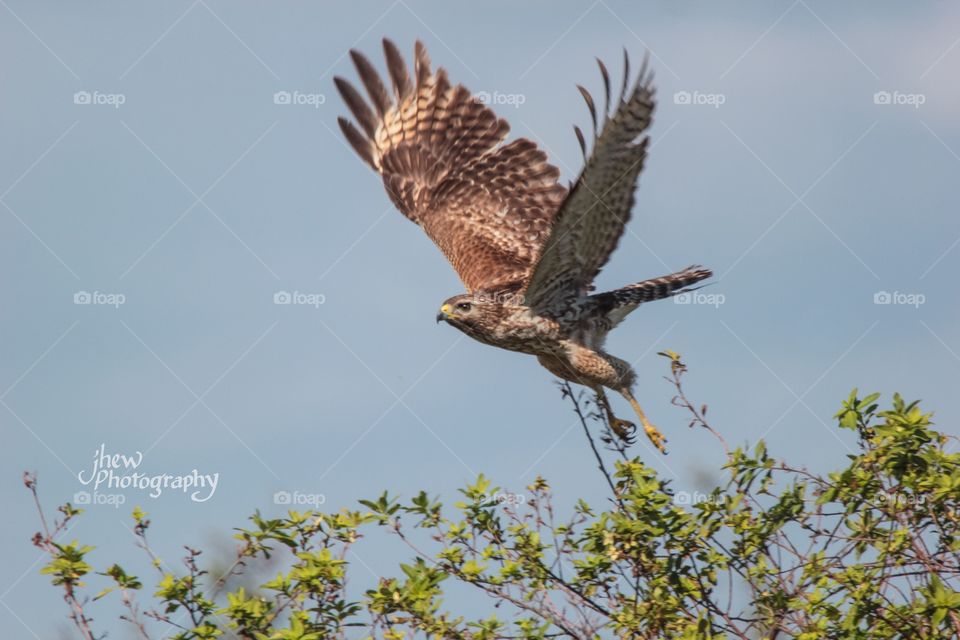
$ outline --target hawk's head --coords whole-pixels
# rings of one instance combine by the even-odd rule
[[[483,340],[485,336],[493,332],[502,320],[503,312],[503,302],[495,297],[466,293],[449,298],[441,306],[436,318],[437,322],[444,321],[473,337]]]

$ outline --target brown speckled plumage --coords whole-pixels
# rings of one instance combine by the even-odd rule
[[[588,158],[584,133],[574,127],[585,156],[585,167],[569,191],[558,183],[559,173],[535,143],[523,138],[504,143],[510,127],[461,85],[451,85],[443,68],[432,71],[424,45],[416,43],[413,78],[396,46],[384,39],[384,52],[393,91],[389,91],[371,63],[361,53],[350,51],[370,103],[348,81],[338,77],[334,82],[358,124],[339,118],[345,137],[364,161],[380,174],[390,199],[405,216],[419,225],[446,255],[468,290],[445,301],[439,317],[482,343],[536,355],[543,366],[557,376],[595,389],[608,410],[603,387],[617,390],[631,402],[652,441],[662,450],[663,438],[646,419],[631,392],[636,376],[628,363],[603,351],[606,334],[641,303],[669,297],[712,275],[709,270],[697,267],[592,296],[593,281],[614,250],[631,215],[637,178],[644,164],[655,99],[646,60],[632,86],[626,54],[621,92],[611,110],[610,81],[606,67],[600,62],[606,100],[599,124],[593,96],[579,86],[593,119],[593,146]],[[610,415],[611,425],[619,434],[626,423]]]

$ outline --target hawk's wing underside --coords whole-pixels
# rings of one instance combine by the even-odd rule
[[[469,291],[495,291],[521,288],[529,278],[567,190],[557,182],[559,173],[533,141],[521,139],[502,145],[510,127],[461,85],[451,86],[443,69],[432,72],[425,48],[418,41],[413,80],[396,46],[384,39],[384,52],[394,91],[389,91],[369,61],[357,51],[350,52],[369,98],[369,104],[347,80],[335,78],[336,85],[360,127],[340,117],[340,128],[361,158],[381,175],[389,197],[404,215],[422,227],[450,261]]]

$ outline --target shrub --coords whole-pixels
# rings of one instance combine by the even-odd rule
[[[862,397],[854,389],[836,416],[839,428],[855,433],[857,450],[844,468],[823,477],[773,457],[761,441],[751,450],[730,450],[706,420],[706,407],[694,407],[680,384],[686,369],[678,355],[668,352],[676,404],[690,413],[690,424],[713,432],[726,450],[725,482],[691,504],[682,504],[664,479],[612,437],[591,403],[563,388],[583,426],[610,493],[608,505],[578,504],[563,518],[555,511],[549,482],[537,477],[523,497],[502,492],[483,476],[461,490],[462,501],[447,506],[423,492],[405,502],[387,493],[335,513],[290,511],[284,518],[266,519],[257,512],[236,536],[240,543],[232,566],[215,580],[200,565],[201,552],[187,547],[183,572],[173,574],[152,554],[147,537],[151,522],[139,508],[133,512],[134,533],[158,572],[152,597],[140,579],[114,563],[96,574],[109,585],[90,600],[83,580],[95,572],[86,559],[93,547],[56,540],[82,511],[66,503],[50,527],[40,509],[43,530],[33,540],[51,559],[43,569],[62,592],[72,619],[85,639],[97,638],[88,610],[98,598],[117,593],[127,612],[121,617],[144,638],[172,637],[181,640],[232,637],[262,640],[315,640],[360,635],[396,639],[418,636],[465,639],[574,637],[669,638],[960,638],[960,508],[960,454],[946,452],[948,437],[932,429],[931,414],[895,395],[888,409],[879,411],[878,393]],[[362,536],[394,535],[409,545],[410,555],[397,576],[380,578],[358,601],[347,597],[348,550]],[[490,598],[497,611],[484,619],[470,619],[444,608],[444,585],[454,580]],[[224,588],[230,577],[242,575],[250,561],[280,554],[284,569],[254,590]],[[37,497],[36,475],[25,474],[26,487]]]

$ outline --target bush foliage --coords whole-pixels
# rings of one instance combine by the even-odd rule
[[[837,415],[838,428],[854,434],[857,448],[845,467],[823,477],[772,456],[763,443],[726,452],[725,481],[693,504],[681,504],[666,480],[613,439],[591,405],[564,387],[585,430],[610,493],[606,504],[580,502],[564,517],[556,512],[549,482],[536,478],[521,501],[483,477],[461,490],[462,500],[449,506],[423,492],[405,501],[387,493],[334,513],[292,511],[277,519],[256,514],[236,535],[239,544],[232,566],[214,576],[202,567],[200,551],[187,547],[182,572],[171,572],[152,553],[148,542],[149,518],[137,508],[132,515],[137,542],[151,558],[156,579],[132,576],[115,563],[96,572],[87,559],[93,547],[57,539],[82,511],[66,503],[49,527],[41,509],[43,529],[33,540],[50,558],[43,570],[62,593],[75,626],[86,640],[100,638],[90,614],[101,597],[118,597],[126,609],[122,618],[140,638],[298,640],[350,637],[486,639],[501,638],[841,638],[960,638],[960,454],[947,452],[950,438],[932,428],[931,414],[895,395],[887,409],[880,410],[878,393],[862,397],[854,389]],[[405,541],[410,554],[394,577],[382,577],[358,598],[347,595],[348,551],[362,536],[389,536]],[[476,620],[446,608],[443,587],[455,581],[490,599],[493,615]],[[252,589],[226,586],[255,560],[278,557],[282,567],[275,577]],[[691,424],[717,433],[706,421],[706,407],[697,408],[687,399],[680,382],[685,368],[678,355],[668,352],[676,403],[690,413]],[[108,585],[93,596],[84,581],[95,574]],[[36,476],[26,473],[24,482],[37,498]]]

